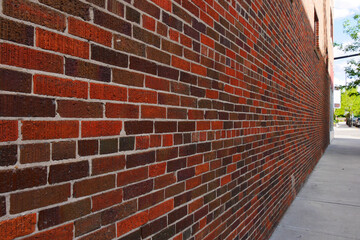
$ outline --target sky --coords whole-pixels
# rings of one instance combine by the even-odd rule
[[[334,41],[338,43],[347,43],[351,42],[351,38],[346,35],[343,31],[343,22],[347,19],[351,19],[356,13],[360,13],[360,0],[334,0]],[[345,84],[345,73],[344,69],[346,66],[348,61],[353,58],[346,58],[348,59],[338,60],[334,61],[334,77],[335,85],[341,85]],[[334,48],[334,57],[352,54],[354,53],[343,53],[339,48]],[[357,56],[356,59],[360,59],[360,56]]]

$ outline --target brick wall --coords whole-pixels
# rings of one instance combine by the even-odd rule
[[[267,239],[328,144],[329,114],[329,81],[323,56],[314,52],[313,31],[301,1],[269,0],[172,0],[2,0],[0,10],[0,239],[151,239],[155,240],[172,239]]]

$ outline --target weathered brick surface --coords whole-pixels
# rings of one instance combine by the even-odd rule
[[[314,51],[312,26],[302,1],[145,0],[2,0],[0,12],[0,239],[76,239],[89,240],[108,239],[135,240],[192,239],[267,239],[328,144],[330,79],[326,66],[326,48]],[[309,3],[319,14],[323,9],[322,0]]]

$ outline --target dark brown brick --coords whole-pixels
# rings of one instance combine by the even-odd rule
[[[78,143],[78,154],[81,156],[85,156],[96,155],[98,152],[98,140],[79,140]]]
[[[164,199],[164,190],[159,190],[159,191],[148,194],[139,198],[138,201],[139,202],[138,205],[139,210],[142,210],[154,205],[158,203],[163,201]]]
[[[165,51],[176,55],[181,56],[183,55],[183,48],[182,46],[171,42],[164,39],[162,39],[162,42],[161,49]]]
[[[140,13],[134,9],[128,6],[126,6],[126,19],[132,22],[134,22],[140,24]]]
[[[31,144],[21,145],[20,148],[20,163],[24,164],[29,163],[42,162],[49,161],[50,159],[50,144],[48,143],[41,143],[37,144]]]
[[[135,38],[141,41],[154,46],[158,48],[160,48],[160,40],[159,36],[156,35],[142,28],[135,26],[133,28],[134,34],[133,32],[134,38]]]
[[[16,22],[6,19],[0,17],[0,38],[6,40],[19,43],[22,44],[33,46],[34,42],[34,28],[31,26],[26,25],[18,22]]]
[[[0,166],[6,166],[15,165],[17,161],[17,145],[6,145],[4,146],[0,146]]]
[[[32,75],[28,73],[26,73],[5,69],[0,69],[0,90],[15,92],[19,92],[30,93],[32,84],[31,82],[32,80]]]
[[[153,122],[151,121],[126,121],[125,124],[125,131],[127,135],[136,134],[140,134],[153,133]]]
[[[100,154],[106,154],[118,152],[118,139],[116,138],[114,139],[104,139],[100,140]]]
[[[193,167],[189,168],[182,170],[178,172],[177,177],[178,181],[182,181],[190,178],[194,176],[195,176],[195,169],[196,168]]]
[[[54,165],[50,166],[49,181],[49,183],[55,183],[77,179],[88,176],[89,174],[89,165],[88,161],[83,161],[79,162],[69,163]]]
[[[131,24],[121,19],[115,17],[111,15],[105,13],[98,10],[94,10],[94,23],[100,25],[104,27],[126,35],[131,36]]]
[[[155,132],[157,133],[161,133],[176,132],[177,130],[177,123],[172,121],[158,121],[156,122],[155,123]]]
[[[59,100],[61,101],[57,101],[58,105],[57,111],[60,115],[61,117],[68,118],[66,117],[75,118],[102,118],[103,116],[103,103],[93,102],[76,101],[72,100]]]
[[[65,74],[71,76],[91,79],[104,82],[110,82],[111,72],[109,68],[86,62],[74,59],[66,58],[65,63]]]
[[[37,167],[35,168],[28,168],[22,169],[6,170],[0,171],[0,182],[3,184],[0,184],[0,193],[8,192],[23,189],[29,188],[37,186],[45,185],[47,181],[47,171],[46,167]]]
[[[94,194],[95,193],[104,191],[115,187],[115,175],[108,175],[104,176],[95,178],[82,180],[74,183],[73,190],[73,196],[76,197],[81,197]]]
[[[92,3],[100,7],[103,7],[104,9],[105,5],[105,0],[86,0],[87,2]]]
[[[186,167],[186,158],[180,158],[182,159],[177,159],[172,161],[168,161],[167,164],[167,172],[173,172]]]
[[[79,218],[88,214],[91,212],[91,203],[90,199],[85,199],[79,201],[56,207],[40,211],[39,214],[38,227],[40,230],[54,226],[74,219]]]
[[[136,231],[129,234],[118,239],[119,240],[140,240],[142,239],[141,234],[141,230],[139,229],[140,230],[136,230]]]
[[[158,76],[166,78],[175,79],[173,80],[178,80],[179,76],[179,70],[172,68],[164,66],[160,66],[159,64],[158,69]]]
[[[147,193],[153,190],[153,179],[149,180],[131,185],[124,188],[124,200],[130,199]]]
[[[161,230],[167,227],[167,217],[163,217],[161,218],[156,220],[152,222],[141,227],[141,235],[143,239],[144,239],[149,236],[160,231]]]
[[[92,54],[91,55],[91,59],[108,64],[126,68],[128,65],[128,56],[124,54],[105,48],[95,45],[91,45],[91,50]]]
[[[135,141],[135,137],[121,137],[119,140],[119,151],[127,151],[134,150]]]
[[[144,75],[139,73],[131,72],[124,70],[114,69],[113,72],[113,82],[125,85],[141,87],[144,85]]]
[[[131,168],[140,166],[148,164],[155,162],[155,151],[148,151],[150,152],[139,153],[128,155],[126,161],[126,166],[127,168]]]
[[[180,81],[194,85],[198,84],[197,83],[197,78],[196,76],[185,72],[181,72],[180,75],[180,79],[179,79]]]
[[[178,122],[178,131],[181,132],[186,132],[195,131],[195,122],[191,121],[193,122],[187,122],[183,121],[185,122]]]
[[[136,57],[130,56],[130,69],[148,73],[155,75],[157,74],[157,68],[158,66],[154,63],[147,60],[141,59]]]
[[[159,19],[160,15],[160,10],[156,5],[152,4],[148,1],[139,0],[135,0],[134,2],[134,6],[139,9],[147,13],[157,19]]]
[[[4,196],[0,196],[0,217],[4,216],[5,214],[6,216],[6,198]]]
[[[187,212],[187,206],[185,206],[180,208],[179,208],[169,213],[168,218],[168,223],[170,224],[180,219],[185,216],[186,216]]]
[[[98,214],[94,214],[80,219],[75,221],[74,226],[75,224],[75,236],[77,237],[100,228],[101,226],[101,215],[99,212]]]
[[[134,54],[140,56],[145,57],[145,44],[135,41],[134,40],[120,35],[116,35],[114,38],[114,47],[117,51],[118,50]]]
[[[169,187],[165,189],[165,197],[168,198],[179,194],[185,190],[185,184],[186,183],[182,182],[180,183],[179,183],[175,185]]]
[[[171,159],[178,157],[178,147],[174,147],[172,148],[160,149],[156,150],[156,162],[163,161]]]
[[[176,233],[180,232],[187,228],[188,227],[193,224],[194,220],[193,221],[194,217],[195,216],[192,215],[188,216],[182,220],[176,223]]]
[[[52,159],[55,160],[61,160],[66,159],[75,158],[76,154],[76,142],[74,141],[64,141],[62,142],[56,142],[52,144]]]
[[[0,95],[0,116],[17,117],[55,117],[55,103],[53,99],[36,97],[30,96],[8,95]]]
[[[148,46],[146,48],[146,54],[147,58],[148,58],[155,61],[169,65],[170,63],[171,56],[168,54],[162,51],[152,47]]]
[[[63,202],[67,201],[70,196],[70,184],[63,184],[65,185],[54,186],[23,192],[12,194],[10,197],[10,213],[15,214],[30,210],[47,206],[54,204]]]
[[[90,20],[90,15],[89,10],[90,6],[78,0],[40,0],[41,3],[48,5],[54,8],[59,10],[70,14],[71,15],[79,16],[85,20]]]
[[[175,234],[175,225],[173,225],[163,230],[159,233],[155,235],[152,239],[155,240],[159,240],[168,239],[172,238]]]
[[[90,233],[92,234],[87,235],[84,237],[80,238],[80,240],[100,240],[98,239],[105,240],[110,240],[116,238],[116,230],[115,225],[110,225],[110,226],[102,228],[100,230]]]
[[[130,215],[131,215],[137,211],[137,200],[135,199],[136,200],[129,201],[106,210],[102,212],[101,213],[101,221],[102,225],[107,225],[114,222],[118,221]]]
[[[183,28],[183,23],[181,21],[174,17],[170,15],[163,11],[162,18],[163,23],[164,23],[170,27],[177,29],[180,32],[182,32]]]
[[[3,0],[3,13],[9,16],[26,21],[28,21],[44,26],[62,31],[66,28],[65,16],[44,6],[42,6],[33,2],[28,1],[24,0]]]

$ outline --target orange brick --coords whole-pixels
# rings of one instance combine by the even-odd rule
[[[44,139],[51,139],[72,138],[77,138],[79,135],[79,122],[75,121],[22,121],[22,130],[21,128],[23,140]]]
[[[142,212],[141,212],[122,221],[118,223],[117,224],[117,237],[119,237],[124,234],[130,231],[143,225],[148,222],[149,218],[148,212],[146,211]]]
[[[203,34],[201,34],[201,43],[202,43],[212,48],[216,47],[215,46],[215,41],[209,37]]]
[[[195,174],[198,175],[199,175],[205,172],[209,171],[210,165],[209,167],[209,163],[206,163],[202,164],[198,166],[195,167]]]
[[[93,25],[83,21],[70,17],[68,20],[68,26],[69,26],[68,30],[70,34],[84,38],[88,40],[96,42],[110,47],[111,46],[112,38],[112,33],[109,32]]]
[[[28,240],[36,240],[43,239],[62,240],[69,240],[73,239],[73,230],[74,228],[72,223],[70,224],[59,227],[43,232],[41,232],[32,236],[23,239]]]
[[[64,79],[56,77],[41,75],[34,75],[34,93],[43,95],[56,96],[66,97],[83,98],[87,98],[88,94],[88,83],[80,81],[74,81],[70,79]]]
[[[37,28],[36,31],[37,46],[44,49],[58,52],[70,55],[88,59],[89,57],[89,45],[88,43],[52,32]]]
[[[167,166],[166,162],[162,162],[164,163],[154,164],[156,165],[151,165],[149,168],[149,176],[152,177],[158,176],[164,174],[165,174],[166,168],[166,164]]]
[[[210,130],[210,121],[198,121],[197,124],[197,129],[198,131],[203,130]]]
[[[157,218],[165,214],[170,211],[174,208],[174,199],[170,199],[149,209],[149,219],[152,220]]]
[[[110,85],[100,84],[91,83],[90,86],[90,98],[97,99],[111,100],[126,101],[127,99],[127,89],[123,87],[114,86]]]
[[[24,236],[30,234],[35,231],[36,219],[36,214],[34,213],[35,214],[31,214],[8,220],[1,222],[0,223],[0,227],[1,239],[4,240],[11,240],[18,237]]]
[[[18,123],[17,121],[5,120],[1,120],[0,123],[0,142],[9,141],[14,141],[18,139]]]
[[[215,90],[207,89],[206,90],[206,97],[212,99],[218,99],[219,97],[219,92]]]
[[[25,68],[46,71],[48,72],[63,73],[63,57],[49,53],[36,50],[6,43],[0,43],[0,63],[3,64]]]
[[[108,136],[119,135],[122,128],[122,122],[120,121],[83,121],[81,124],[81,131],[82,137],[91,137],[104,136]]]
[[[172,58],[172,66],[174,66],[174,67],[182,69],[186,71],[190,71],[190,62],[187,61],[183,59],[177,57],[173,55]]]

